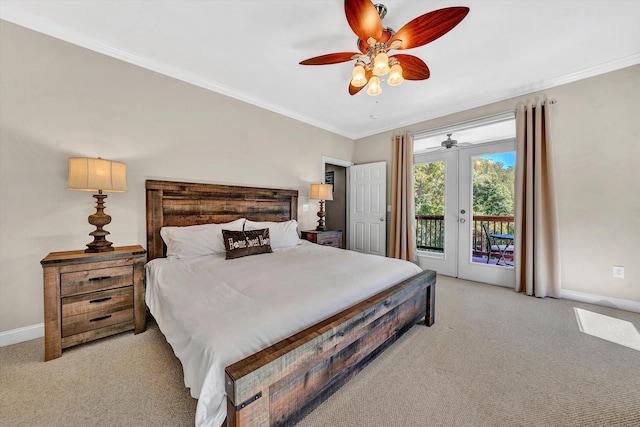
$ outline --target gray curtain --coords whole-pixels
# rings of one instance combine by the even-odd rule
[[[390,257],[408,260],[413,262],[417,261],[417,254],[415,230],[415,214],[413,180],[413,136],[408,131],[402,135],[393,136],[392,179],[391,206],[390,247]]]
[[[559,245],[557,219],[552,144],[549,119],[551,106],[547,100],[533,104],[518,106],[516,112],[516,184],[515,229],[515,265],[516,281],[515,290],[531,296],[560,298],[560,274]]]

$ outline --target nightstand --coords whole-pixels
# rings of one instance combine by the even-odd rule
[[[146,261],[146,252],[142,246],[115,247],[113,251],[98,253],[85,253],[84,250],[50,253],[41,262],[44,278],[44,317],[45,339],[45,361],[61,357],[62,349],[133,329],[136,334],[145,331],[144,274],[144,265]]]
[[[319,231],[313,230],[308,230],[306,231],[301,231],[301,238],[320,245],[329,246],[340,248],[342,247],[342,231],[340,230]]]

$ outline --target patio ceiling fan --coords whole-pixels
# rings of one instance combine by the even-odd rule
[[[432,147],[427,148],[426,150],[444,150],[466,146],[469,146],[473,144],[469,143],[460,143],[456,140],[451,139],[452,133],[448,133],[450,134],[447,134],[447,139],[441,142],[440,146]]]
[[[424,80],[429,78],[430,71],[427,65],[418,57],[406,54],[391,54],[390,50],[401,50],[419,47],[434,41],[448,32],[461,22],[469,12],[468,7],[449,7],[433,11],[417,17],[396,31],[388,27],[383,27],[382,20],[386,15],[388,9],[382,4],[374,4],[369,0],[345,0],[345,14],[349,25],[358,38],[357,43],[359,52],[343,52],[327,54],[311,58],[300,62],[301,65],[324,65],[340,63],[355,60],[352,76],[349,86],[349,94],[354,95],[368,85],[367,94],[374,96],[382,93],[380,78],[387,75],[387,85],[396,86],[407,80]]]

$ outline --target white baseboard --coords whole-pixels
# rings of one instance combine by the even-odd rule
[[[0,347],[2,347],[39,338],[44,336],[44,322],[39,324],[33,325],[3,332],[0,332]]]
[[[568,290],[561,290],[561,298],[603,306],[639,313],[640,313],[640,302],[603,296]]]

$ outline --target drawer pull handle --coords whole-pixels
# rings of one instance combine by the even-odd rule
[[[95,281],[107,279],[111,278],[111,276],[103,276],[99,277],[96,277],[88,279],[90,281]]]
[[[111,315],[108,315],[104,316],[96,318],[90,320],[90,322],[95,322],[107,319],[113,316]]]
[[[112,297],[106,297],[97,299],[93,300],[88,301],[91,303],[98,303],[107,301],[112,299]]]

